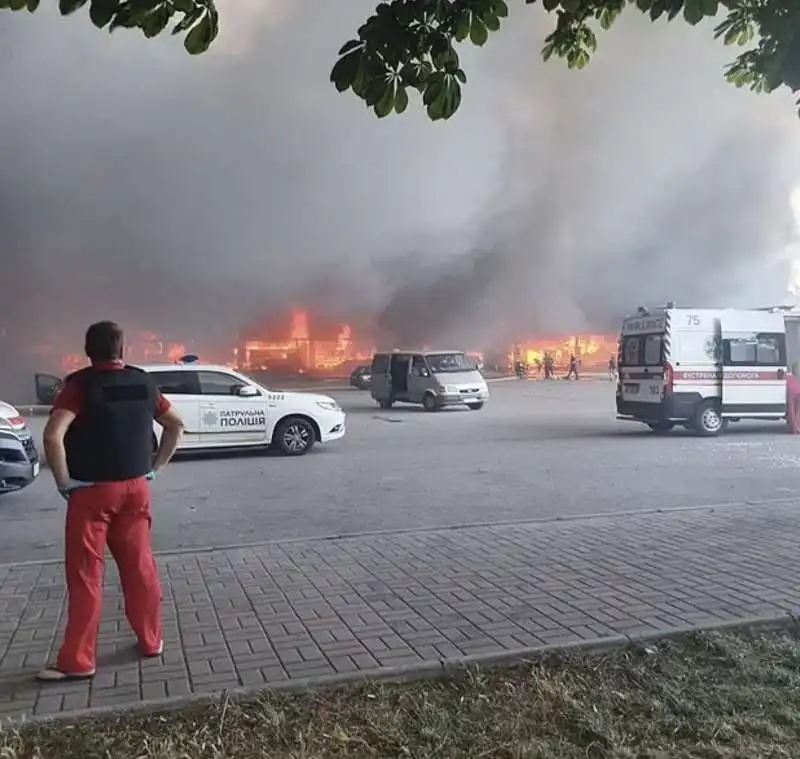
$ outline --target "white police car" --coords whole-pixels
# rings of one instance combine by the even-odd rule
[[[189,450],[258,447],[270,447],[288,456],[299,456],[308,453],[316,443],[326,443],[341,439],[345,434],[345,413],[336,401],[328,396],[310,393],[270,390],[227,367],[186,362],[175,364],[148,365],[139,367],[152,376],[160,390],[181,416],[185,425],[184,434],[179,450]],[[156,435],[160,435],[161,427],[155,424]]]

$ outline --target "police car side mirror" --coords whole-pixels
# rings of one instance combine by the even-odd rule
[[[260,391],[256,387],[248,385],[243,385],[236,388],[236,394],[240,397],[255,397],[260,395]]]

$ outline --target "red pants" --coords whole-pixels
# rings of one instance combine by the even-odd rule
[[[104,572],[104,558],[106,543],[118,566],[125,602],[126,615],[145,655],[157,654],[162,644],[161,603],[161,586],[150,543],[151,511],[150,484],[143,478],[128,481],[101,483],[74,491],[69,499],[66,521],[66,575],[68,595],[68,617],[65,639],[58,656],[57,665],[62,672],[74,674],[94,671],[96,664],[96,645],[100,625]]]

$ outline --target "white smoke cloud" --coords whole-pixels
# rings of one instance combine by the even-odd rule
[[[261,42],[265,31],[278,28],[286,19],[291,10],[289,0],[222,0],[218,3],[221,19],[219,36],[213,47],[214,55],[245,55],[252,50],[253,46]]]
[[[460,47],[468,77],[462,109],[449,123],[429,123],[416,105],[403,116],[378,121],[351,95],[338,95],[327,80],[337,50],[374,8],[374,0],[327,4],[266,0],[223,0],[219,41],[206,56],[190,58],[174,36],[149,42],[131,32],[98,33],[82,13],[61,20],[49,4],[34,15],[0,15],[0,207],[5,277],[17,284],[3,295],[4,324],[16,335],[58,330],[75,336],[64,352],[80,348],[80,329],[93,318],[114,318],[186,340],[230,341],[242,324],[258,313],[298,305],[381,315],[382,324],[423,340],[475,345],[539,330],[614,327],[618,316],[643,302],[674,301],[713,305],[750,305],[782,300],[791,270],[785,247],[791,223],[788,195],[800,182],[800,133],[791,97],[737,91],[724,81],[723,69],[733,52],[712,40],[709,26],[653,25],[632,10],[601,41],[595,61],[580,73],[540,60],[541,41],[555,20],[535,8],[519,8],[485,49]],[[22,361],[25,338],[6,351],[0,376]]]

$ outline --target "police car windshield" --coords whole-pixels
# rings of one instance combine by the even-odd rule
[[[471,371],[475,369],[474,364],[468,360],[464,353],[445,353],[441,354],[428,354],[426,358],[431,370],[434,374],[445,373],[454,373]]]

